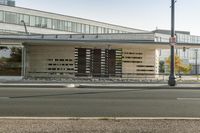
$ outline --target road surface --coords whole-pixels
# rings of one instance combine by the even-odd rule
[[[21,117],[88,117],[200,117],[200,90],[190,89],[122,89],[107,89],[105,88],[101,89],[89,88],[91,89],[83,88],[15,88],[17,87],[10,88],[0,88],[0,117],[16,116]]]

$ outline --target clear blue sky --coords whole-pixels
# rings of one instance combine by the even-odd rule
[[[171,0],[16,0],[17,6],[30,8],[53,12],[73,16],[95,20],[115,24],[135,28],[147,30],[153,30],[157,27],[160,29],[170,29],[170,6]],[[183,30],[190,31],[194,35],[200,35],[200,0],[177,0],[176,7],[176,30]]]

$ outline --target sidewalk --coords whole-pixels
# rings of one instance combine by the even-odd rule
[[[0,83],[0,87],[29,87],[33,88],[31,87],[42,88],[74,88],[75,86],[75,84],[71,84],[59,83]]]
[[[81,120],[77,119],[78,120],[52,119],[30,119],[32,118],[24,119],[19,119],[15,118],[17,119],[0,119],[0,132],[5,133],[25,133],[34,132],[57,133],[65,133],[63,132],[70,133],[184,133],[199,133],[200,129],[199,124],[200,126],[200,120],[192,120],[172,119],[130,119],[108,120],[104,119],[100,120],[90,119]]]
[[[175,86],[168,86],[167,83],[37,83],[14,83],[8,82],[10,83],[0,83],[0,87],[28,87],[45,88],[90,88],[99,89],[97,88],[106,89],[200,89],[200,83],[179,83]]]

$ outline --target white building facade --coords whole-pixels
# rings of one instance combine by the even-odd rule
[[[69,16],[30,9],[4,5],[0,5],[0,35],[0,46],[18,46],[22,47],[22,62],[21,66],[22,68],[21,75],[25,77],[77,77],[81,76],[92,77],[109,77],[146,78],[157,78],[159,71],[159,53],[160,49],[169,49],[169,34],[164,32],[151,32],[143,30],[125,27],[91,20]],[[185,47],[189,48],[195,46],[199,43],[200,45],[200,38],[191,36],[186,32],[180,32],[177,36],[177,42],[182,44],[176,45],[180,48]]]
[[[30,9],[25,8],[0,5],[0,33],[1,33],[24,34],[25,32],[22,20],[24,21],[27,27],[29,34],[75,34],[79,33],[80,34],[84,33],[85,34],[94,34],[115,33],[128,33],[143,32],[147,32],[143,30],[136,29],[120,26],[95,21],[91,20],[85,19],[69,16],[58,14],[41,11]]]

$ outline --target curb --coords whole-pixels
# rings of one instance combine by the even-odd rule
[[[80,85],[76,87],[81,88],[102,88],[100,89],[104,88],[107,89],[105,88],[110,89],[123,89],[121,88],[126,89],[200,89],[200,85],[198,86],[191,86],[193,85],[186,86],[188,85],[182,86],[172,86],[172,87],[167,85],[153,86],[155,85],[143,86],[132,85],[131,87],[131,85],[123,86],[117,85],[119,86],[113,85],[115,86],[107,85],[86,85],[80,84]]]
[[[24,87],[39,88],[73,88],[77,86],[74,84],[0,84],[0,87],[20,87],[24,88]]]
[[[200,84],[180,84],[177,86],[171,86],[173,87],[163,84],[158,85],[156,84],[144,84],[144,86],[135,84],[136,85],[126,84],[128,85],[106,84],[72,84],[74,83],[70,84],[63,83],[61,84],[38,84],[34,83],[30,84],[12,83],[7,83],[9,84],[4,83],[0,83],[0,87],[19,87],[23,88],[27,87],[34,88],[84,88],[101,89],[198,89],[199,91],[200,87]]]

